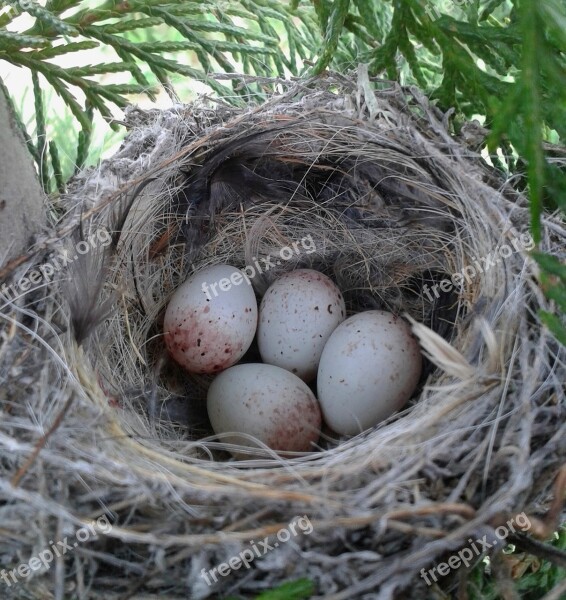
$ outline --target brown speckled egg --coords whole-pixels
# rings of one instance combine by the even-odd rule
[[[257,325],[258,307],[253,289],[245,275],[237,268],[224,264],[219,264],[202,270],[194,274],[175,291],[167,307],[164,320],[164,337],[166,346],[173,359],[190,372],[199,373],[217,373],[233,365],[242,357],[249,347],[254,337]]]
[[[293,451],[304,452],[313,450],[312,443],[318,441],[321,424],[321,414],[319,405],[314,395],[308,386],[296,376],[281,368],[275,366],[262,364],[243,364],[232,367],[216,377],[210,386],[207,397],[207,409],[212,426],[216,434],[232,432],[250,434],[274,450],[282,453]],[[249,447],[259,447],[241,435],[222,436],[221,441]]]
[[[419,345],[411,333],[409,325],[401,318],[385,311],[371,310],[353,315],[334,330],[323,350],[318,371],[317,392],[325,422],[336,432],[343,435],[354,435],[377,424],[402,408],[414,392],[421,373],[422,361]]]
[[[269,287],[262,300],[259,311],[258,334],[259,351],[264,362],[284,368],[307,382],[315,379],[322,350],[331,333],[345,318],[346,313],[344,299],[339,289],[329,277],[317,271],[309,269],[297,269],[281,276]]]

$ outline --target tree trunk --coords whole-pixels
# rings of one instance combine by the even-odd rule
[[[0,265],[24,252],[29,244],[32,234],[38,231],[45,222],[44,195],[39,183],[32,159],[4,94],[0,90]]]

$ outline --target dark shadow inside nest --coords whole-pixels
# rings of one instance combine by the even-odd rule
[[[169,244],[178,247],[184,255],[185,273],[179,283],[198,267],[203,248],[217,231],[224,215],[277,203],[283,206],[301,205],[304,201],[332,212],[343,227],[353,231],[362,231],[377,238],[388,236],[402,243],[408,232],[438,230],[448,239],[455,226],[447,215],[430,211],[422,191],[404,183],[404,174],[391,163],[361,162],[354,158],[321,156],[314,162],[291,154],[270,138],[262,139],[252,136],[246,140],[229,143],[204,158],[200,166],[187,167],[177,176],[183,180],[176,183],[171,212],[179,227],[169,239]],[[373,265],[366,278],[379,282],[379,295],[369,289],[347,289],[349,266],[340,251],[332,254],[304,256],[289,268],[312,268],[330,276],[343,291],[349,315],[365,310],[382,309],[401,314],[405,311],[447,340],[451,339],[456,319],[463,316],[456,291],[443,292],[437,285],[451,275],[436,266],[417,268],[404,256],[400,265],[392,255],[382,264]],[[206,412],[206,393],[211,377],[188,374],[167,357],[160,335],[162,327],[160,318],[149,333],[151,351],[163,388],[175,391],[159,412],[166,421],[191,422],[191,437],[198,438],[213,434]],[[425,380],[436,367],[425,359],[420,385],[414,397],[418,396]],[[241,362],[261,362],[255,341]],[[400,285],[395,285],[395,277],[388,277],[393,284],[387,286],[388,272],[407,272]],[[160,239],[165,231],[171,231],[171,221],[161,223],[156,239]],[[422,291],[425,285],[436,290],[429,301]],[[273,281],[268,276],[265,287]],[[244,264],[233,264],[242,269]]]

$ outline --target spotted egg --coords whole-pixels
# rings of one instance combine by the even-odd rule
[[[273,450],[280,452],[304,452],[313,450],[312,444],[318,440],[321,426],[321,414],[319,405],[313,393],[305,383],[293,374],[283,369],[272,365],[249,363],[234,366],[218,375],[211,384],[207,396],[207,411],[215,433],[233,433],[234,435],[222,436],[221,441],[228,443],[258,448],[257,444],[241,434],[253,436]]]
[[[330,336],[321,356],[317,379],[317,394],[326,424],[337,433],[345,435],[354,435],[375,425],[403,407],[415,390],[421,373],[422,361],[419,345],[411,333],[409,325],[401,318],[385,311],[371,310],[356,314],[339,325]]]
[[[343,297],[339,289],[329,277],[317,271],[309,269],[297,269],[281,276],[267,290],[260,304],[258,330],[258,345],[262,360],[266,363],[278,366],[292,372],[308,383],[315,378],[322,350],[331,333],[345,319],[345,305]]]
[[[220,264],[203,269],[194,274],[175,291],[167,307],[164,319],[164,337],[166,346],[173,359],[190,372],[199,373],[217,373],[235,364],[245,353],[253,340],[257,326],[258,310],[254,291],[247,278],[238,268],[225,264]]]

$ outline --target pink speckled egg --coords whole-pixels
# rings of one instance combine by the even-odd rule
[[[219,264],[202,270],[194,274],[175,291],[167,307],[164,320],[164,337],[166,346],[173,359],[190,372],[199,373],[217,373],[233,365],[242,357],[249,347],[255,335],[258,313],[257,303],[253,289],[245,275],[237,268],[224,264]]]
[[[421,373],[422,361],[419,344],[412,335],[409,325],[401,318],[385,311],[371,310],[356,314],[339,325],[328,339],[321,356],[317,380],[317,393],[325,422],[333,430],[342,435],[354,435],[377,424],[402,408],[414,392]]]
[[[234,433],[234,435],[222,436],[221,441],[249,447],[259,447],[251,441],[237,433],[248,434],[255,437],[272,449],[282,453],[294,451],[303,452],[313,450],[312,443],[318,441],[321,424],[321,412],[318,402],[309,387],[295,375],[279,367],[263,364],[241,364],[233,367],[218,375],[211,384],[207,397],[207,408],[210,420],[215,433]],[[234,456],[241,456],[235,451]]]
[[[281,276],[269,287],[262,300],[259,311],[258,336],[259,351],[264,362],[287,369],[308,383],[315,378],[320,358],[325,344],[333,330],[345,319],[346,310],[343,297],[339,289],[329,277],[317,271],[309,269],[297,269]]]

